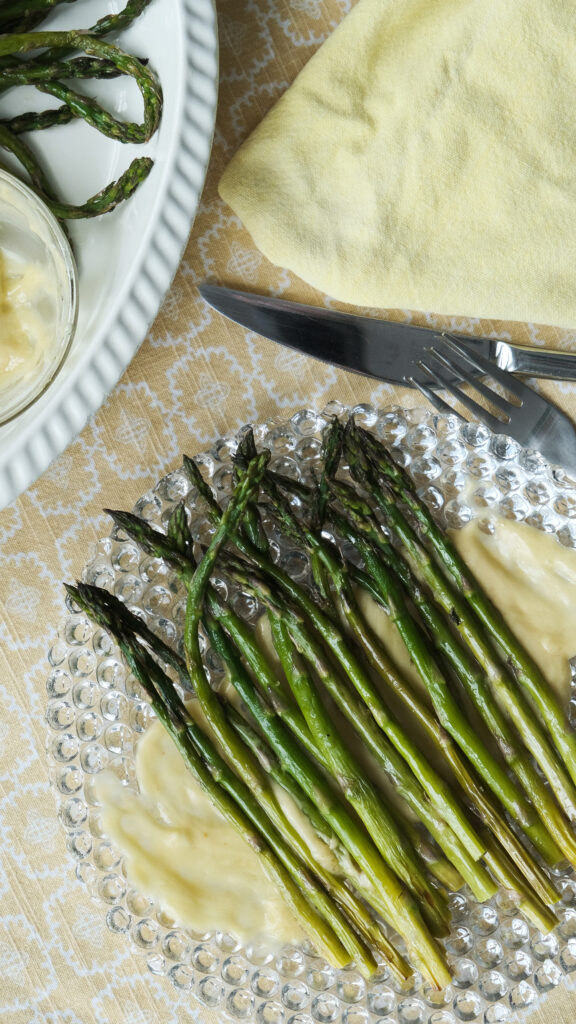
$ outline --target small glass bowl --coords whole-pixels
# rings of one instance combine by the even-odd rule
[[[0,169],[0,426],[14,419],[44,394],[64,364],[75,333],[78,309],[78,288],[76,267],[70,244],[61,226],[43,201],[29,187],[7,172]]]

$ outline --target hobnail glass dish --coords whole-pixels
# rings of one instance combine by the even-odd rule
[[[576,984],[576,878],[571,871],[556,874],[562,897],[558,910],[560,923],[553,933],[543,936],[517,912],[506,890],[480,906],[465,889],[451,897],[453,927],[446,943],[454,982],[444,992],[433,991],[418,974],[402,986],[385,969],[368,984],[353,967],[337,972],[307,947],[286,946],[279,952],[259,946],[242,946],[233,936],[220,932],[202,934],[180,927],[156,903],[129,886],[120,853],[104,834],[93,782],[100,771],[110,767],[127,786],[135,786],[134,755],[136,744],[153,717],[143,693],[125,668],[111,639],[69,603],[68,614],[50,651],[47,685],[48,758],[61,820],[77,874],[100,903],[110,930],[123,935],[143,956],[148,968],[226,1019],[263,1024],[456,1024],[460,1021],[501,1022],[534,1008],[540,998],[560,984]],[[492,435],[485,427],[421,409],[381,408],[364,405],[349,409],[333,402],[321,412],[303,409],[286,421],[256,425],[256,442],[272,451],[271,467],[306,479],[318,459],[322,431],[331,416],[354,412],[357,420],[382,438],[412,475],[421,493],[443,524],[456,529],[476,517],[487,530],[495,512],[557,535],[561,544],[576,548],[576,485],[534,451],[522,449],[507,437]],[[182,591],[162,563],[143,554],[114,529],[96,548],[82,575],[84,580],[110,589],[143,615],[151,628],[170,643],[176,636],[175,622],[182,611]],[[165,523],[175,502],[193,497],[185,472],[176,468],[138,501],[133,511],[156,525]],[[237,438],[222,439],[197,459],[219,498],[228,493]],[[298,553],[280,550],[281,563],[296,575],[305,571]],[[258,613],[254,605],[238,596],[239,608],[249,621]],[[192,528],[197,535],[205,525],[192,502]],[[576,723],[576,697],[570,701],[570,720]],[[218,662],[211,665],[214,684],[218,685]]]

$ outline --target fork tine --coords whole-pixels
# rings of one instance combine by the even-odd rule
[[[420,381],[412,377],[406,378],[406,382],[417,389],[439,412],[457,416],[461,419],[464,419],[456,410],[441,398],[439,394]],[[428,366],[420,360],[418,364],[424,371],[430,373]]]
[[[446,357],[444,353],[435,348],[430,348],[430,353],[453,374],[461,376],[464,381],[471,385],[490,402],[509,417],[511,408],[511,403],[502,396],[499,395],[485,384],[475,375],[465,368],[458,365]]]
[[[496,367],[482,357],[469,351],[450,337],[440,336],[448,348],[459,356],[453,361],[432,348],[427,349],[433,362],[421,360],[415,363],[423,373],[425,383],[430,377],[430,386],[414,379],[414,374],[404,379],[415,387],[436,409],[461,416],[458,412],[435,393],[434,385],[467,409],[475,419],[489,427],[494,434],[506,435],[522,446],[540,451],[552,466],[563,466],[571,475],[576,474],[576,430],[574,424],[566,414],[537,391]],[[476,369],[483,377],[492,378],[519,399],[518,404],[507,403],[508,422],[504,424],[461,389],[460,385],[465,383],[465,378],[459,366],[461,358]],[[491,403],[496,401],[495,393],[488,392]],[[470,380],[474,387],[478,387],[478,380]]]
[[[438,386],[447,391],[465,406],[468,410],[482,422],[484,422],[495,433],[501,433],[504,426],[501,420],[492,415],[465,393],[460,391],[457,387],[440,372],[422,361],[420,361],[419,366],[432,377]],[[448,406],[451,413],[455,411]]]
[[[443,333],[442,337],[447,347],[454,351],[466,361],[487,376],[492,378],[513,394],[520,400],[524,398],[528,390],[523,383],[511,375],[509,371],[502,370],[493,362],[463,346],[458,339],[448,333]]]

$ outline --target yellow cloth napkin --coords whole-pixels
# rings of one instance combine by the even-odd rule
[[[361,305],[576,326],[576,23],[571,3],[552,0],[359,0],[230,162],[220,182],[220,195],[236,212],[265,256],[338,300]]]

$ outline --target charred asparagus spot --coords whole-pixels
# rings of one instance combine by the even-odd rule
[[[51,11],[62,3],[72,3],[76,0],[4,0],[0,14],[0,33],[13,33],[29,31],[44,20]]]
[[[0,89],[24,85],[30,85],[58,79],[108,79],[120,77],[121,73],[116,64],[101,58],[75,58],[53,63],[35,63],[33,67],[29,66],[31,62],[16,62],[8,68],[0,68]]]

